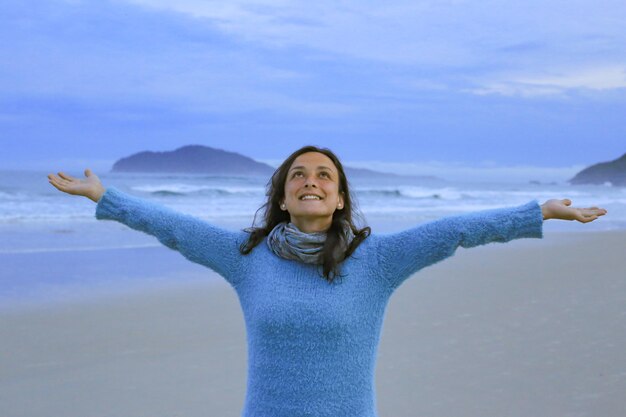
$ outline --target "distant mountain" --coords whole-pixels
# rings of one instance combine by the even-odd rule
[[[188,145],[172,151],[160,152],[145,151],[120,159],[114,163],[111,172],[156,173],[194,173],[216,175],[247,176],[265,176],[269,178],[274,172],[275,168],[267,164],[256,161],[240,154],[200,145]],[[415,178],[427,180],[439,180],[438,178],[428,176],[412,177],[380,172],[362,168],[344,167],[348,179],[374,179],[379,178],[392,179]]]
[[[271,176],[275,169],[268,165],[236,153],[199,145],[188,145],[172,151],[158,152],[144,151],[119,160],[113,165],[112,172],[173,173],[199,173],[204,174],[245,176],[258,175]]]
[[[610,183],[614,186],[626,186],[626,153],[623,156],[613,161],[599,163],[586,168],[578,173],[571,179],[568,181],[572,184],[601,184]]]

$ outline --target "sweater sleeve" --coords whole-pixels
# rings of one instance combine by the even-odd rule
[[[543,238],[543,217],[541,208],[536,200],[517,207],[486,210],[462,215],[447,217],[397,233],[378,236],[377,252],[379,264],[384,275],[388,280],[392,288],[396,288],[411,275],[423,268],[436,263],[454,254],[458,247],[469,248],[493,242],[505,242],[520,238]]]
[[[159,204],[126,194],[113,187],[109,187],[97,203],[95,215],[97,219],[114,220],[124,224],[131,228],[141,231],[154,236],[167,247],[180,252],[184,256],[191,261],[208,267],[223,276],[231,284],[236,285],[236,268],[241,262],[238,247],[238,235],[244,232],[234,232],[223,229],[189,215],[180,213]]]

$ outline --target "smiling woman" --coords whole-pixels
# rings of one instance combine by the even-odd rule
[[[237,294],[245,318],[248,346],[247,389],[243,417],[271,416],[276,417],[310,416],[321,417],[377,417],[374,379],[377,353],[384,314],[391,295],[414,273],[453,255],[457,249],[522,238],[542,238],[544,219],[555,218],[590,222],[607,212],[599,208],[575,209],[569,200],[550,200],[542,205],[533,200],[521,206],[491,210],[444,218],[394,234],[370,234],[370,228],[357,229],[352,222],[353,205],[342,164],[330,150],[306,146],[293,153],[276,171],[268,184],[264,224],[241,231],[230,231],[148,201],[127,195],[112,187],[105,189],[94,174],[86,170],[87,180],[82,180],[63,174],[49,176],[50,182],[61,191],[85,196],[97,202],[96,218],[118,221],[130,227],[155,236],[166,246],[179,252],[190,260],[216,271],[230,284]]]
[[[250,232],[250,237],[240,249],[242,254],[247,254],[268,235],[267,243],[275,254],[292,259],[298,259],[304,262],[322,264],[323,274],[330,282],[338,273],[338,264],[349,256],[370,233],[369,226],[359,230],[353,222],[353,203],[343,166],[335,154],[329,150],[311,146],[306,146],[292,153],[274,173],[267,186],[268,201],[261,208],[265,213],[263,226],[246,229]]]
[[[284,192],[285,196],[280,205],[281,210],[289,212],[291,222],[299,228],[302,232],[309,233],[326,231],[330,227],[334,211],[343,209],[343,191],[339,193],[339,175],[335,166],[329,157],[319,152],[306,152],[301,154],[294,160],[293,165],[288,172],[288,177]]]

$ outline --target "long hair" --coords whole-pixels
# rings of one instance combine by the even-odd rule
[[[294,152],[276,169],[266,187],[267,202],[259,208],[255,214],[252,226],[243,230],[251,234],[248,239],[241,244],[240,252],[245,255],[249,254],[280,222],[290,221],[290,213],[279,208],[280,201],[285,197],[285,185],[289,169],[299,155],[310,152],[317,152],[323,154],[332,160],[338,171],[339,177],[339,194],[343,195],[344,206],[342,210],[335,210],[330,228],[326,231],[327,235],[322,251],[322,272],[325,279],[330,282],[340,275],[339,264],[350,256],[362,241],[366,239],[371,233],[370,227],[358,229],[353,220],[353,216],[362,219],[362,215],[358,212],[349,192],[349,185],[342,165],[337,156],[329,149],[312,146],[304,146]],[[354,239],[347,247],[345,253],[337,253],[334,249],[337,244],[348,239],[346,232],[342,226],[344,222],[348,224],[354,235]],[[257,214],[264,209],[263,223],[259,226],[255,227]]]

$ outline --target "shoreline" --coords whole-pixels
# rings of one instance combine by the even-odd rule
[[[197,285],[201,288],[206,283],[211,286],[224,282],[223,278],[206,267],[191,262],[177,252],[165,247],[153,237],[122,227],[120,232],[136,239],[130,240],[108,237],[105,242],[126,241],[127,247],[123,245],[105,247],[53,248],[49,251],[27,250],[16,252],[0,252],[0,312],[23,311],[34,309],[61,307],[68,303],[92,303],[114,301],[116,297],[139,296],[145,291],[152,292],[167,291]],[[563,245],[606,237],[617,241],[622,234],[626,235],[626,230],[590,231],[552,231],[544,229],[544,239],[520,239],[503,244],[493,243],[469,250],[507,250],[511,245],[532,248],[537,245]],[[468,250],[459,247],[457,254]],[[398,227],[402,230],[407,227]]]

